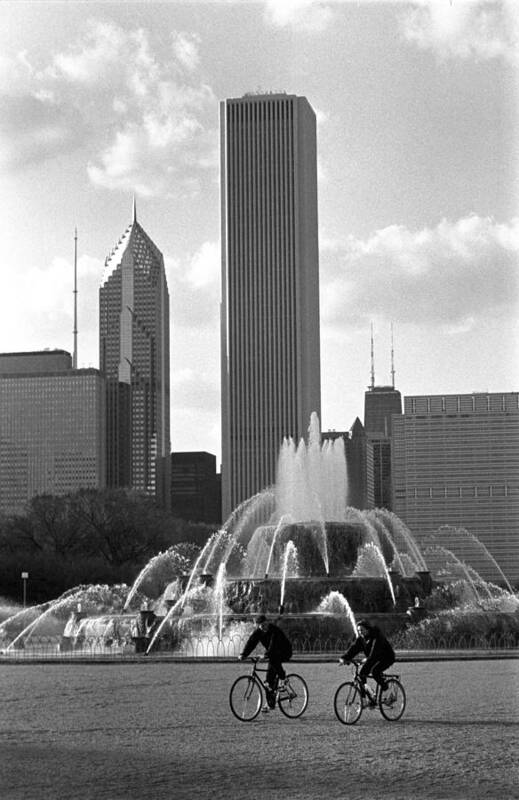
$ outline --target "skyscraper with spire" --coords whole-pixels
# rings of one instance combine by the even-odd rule
[[[395,378],[393,344],[393,332],[391,328],[391,385],[375,386],[374,351],[373,328],[371,326],[371,382],[365,395],[364,424],[365,435],[373,450],[373,479],[375,507],[392,509],[391,452],[392,420],[392,414],[401,414],[402,410],[401,394],[395,387]]]
[[[99,293],[100,368],[107,378],[107,486],[112,487],[128,487],[154,495],[161,505],[169,505],[170,416],[169,339],[169,296],[162,254],[138,222],[134,197],[133,206],[133,219],[105,261],[105,270]]]
[[[320,415],[320,358],[316,126],[315,114],[306,98],[282,93],[250,94],[221,103],[221,188],[222,296],[222,503],[224,519],[238,503],[274,483],[278,451],[285,435],[298,439],[306,435],[312,411]]]

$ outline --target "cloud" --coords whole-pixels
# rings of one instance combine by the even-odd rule
[[[50,99],[28,95],[20,96],[4,96],[0,100],[0,170],[4,171],[13,170],[48,159],[76,148],[84,141],[86,130],[80,114],[74,109],[54,102]]]
[[[322,32],[332,21],[334,14],[330,3],[317,0],[284,0],[280,2],[276,0],[265,0],[265,19],[271,26],[283,28],[289,27],[309,32]]]
[[[200,39],[196,34],[180,33],[173,33],[173,49],[176,56],[179,61],[184,67],[190,71],[194,70],[199,65],[199,51]]]
[[[408,323],[439,325],[453,333],[474,327],[484,317],[499,315],[512,318],[517,313],[519,294],[519,217],[506,224],[500,224],[491,219],[471,215],[453,223],[443,219],[436,227],[413,232],[403,226],[393,225],[376,232],[366,241],[351,238],[343,245],[334,243],[321,254],[323,322],[333,328],[365,326],[368,321],[376,317]]]
[[[218,321],[220,298],[220,251],[219,244],[214,242],[204,242],[196,252],[186,260],[165,259],[171,303],[171,313],[176,325],[186,328],[193,328],[197,331],[217,325]]]
[[[220,390],[218,381],[214,379],[219,377],[218,371],[214,369],[214,375],[203,374],[197,369],[184,368],[179,370],[173,370],[171,375],[172,395],[174,399],[174,404],[177,409],[201,410],[210,413],[219,410],[220,396]]]
[[[11,165],[24,163],[28,149],[33,161],[41,160],[66,150],[72,143],[87,145],[86,168],[91,182],[112,189],[132,190],[144,195],[170,196],[172,192],[190,195],[198,191],[203,176],[217,168],[217,101],[210,87],[198,75],[200,41],[196,35],[174,32],[165,44],[163,40],[156,41],[142,28],[126,30],[111,22],[89,21],[84,33],[64,51],[54,54],[47,65],[38,70],[30,64],[30,54],[24,51],[13,58],[0,60],[0,86],[11,96],[8,100],[14,108],[14,94],[25,107],[18,116],[23,115],[22,137],[18,137],[14,124],[4,124],[4,143]],[[8,88],[10,70],[19,92]],[[88,140],[83,134],[88,128]]]
[[[485,60],[500,58],[516,62],[519,42],[519,17],[515,5],[509,2],[489,2],[485,0],[455,0],[449,3],[444,0],[415,0],[412,8],[402,15],[401,24],[404,38],[413,43],[421,49],[434,51],[440,59],[455,58]]]
[[[56,257],[43,268],[29,267],[25,272],[11,268],[9,281],[5,283],[0,298],[0,336],[5,351],[39,350],[47,347],[71,350],[73,345],[73,261],[62,257]],[[92,325],[91,318],[83,314],[82,309],[96,308],[99,284],[103,266],[102,261],[83,254],[78,260],[78,318],[80,363],[98,363],[97,324]],[[23,313],[20,317],[20,298],[23,298]]]

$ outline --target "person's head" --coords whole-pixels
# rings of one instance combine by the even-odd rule
[[[368,635],[372,627],[369,621],[365,619],[361,619],[357,624],[357,628],[359,635],[364,637]]]
[[[264,631],[267,629],[268,625],[269,624],[266,616],[262,614],[256,618],[256,624],[260,629]]]

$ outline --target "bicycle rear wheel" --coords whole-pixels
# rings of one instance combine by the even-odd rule
[[[382,715],[387,721],[395,721],[401,718],[404,712],[406,705],[406,696],[405,691],[400,681],[395,678],[388,678],[386,682],[388,687],[384,690],[380,690],[379,703],[379,708]]]
[[[308,702],[308,688],[306,683],[302,677],[296,674],[291,674],[286,677],[285,682],[285,686],[278,691],[278,706],[284,715],[291,718],[296,718],[301,716],[307,708]]]
[[[249,676],[240,676],[233,684],[229,693],[229,701],[232,712],[237,719],[248,722],[254,720],[260,712],[262,701],[262,692],[256,680]]]
[[[338,719],[342,724],[349,725],[355,724],[361,716],[363,707],[362,702],[362,698],[358,687],[352,682],[348,681],[340,685],[335,693],[334,702],[334,707],[335,713]]]

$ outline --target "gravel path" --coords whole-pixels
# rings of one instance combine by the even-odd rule
[[[249,724],[237,722],[228,708],[228,690],[235,677],[248,669],[244,664],[133,664],[0,665],[3,691],[0,718],[0,797],[4,800],[131,800],[139,798],[178,800],[212,798],[234,800],[318,800],[330,798],[402,800],[424,798],[447,800],[478,798],[508,800],[519,797],[519,660],[466,662],[406,663],[396,665],[408,694],[408,707],[400,723],[387,723],[377,711],[366,711],[355,727],[344,727],[335,718],[332,705],[334,690],[350,671],[335,664],[293,664],[309,683],[310,704],[303,718],[292,722],[276,711]]]

